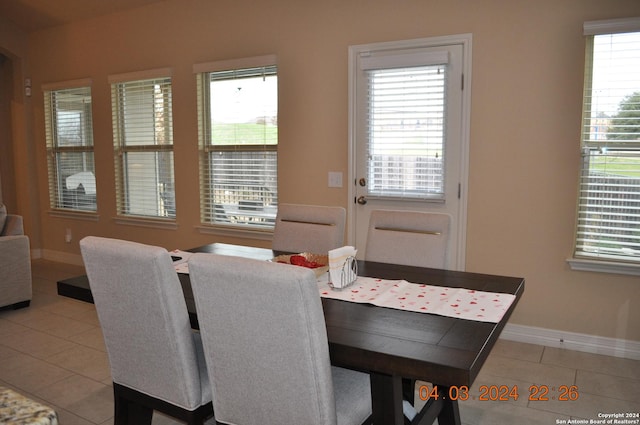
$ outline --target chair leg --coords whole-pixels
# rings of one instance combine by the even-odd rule
[[[415,389],[416,379],[404,378],[402,380],[402,386],[403,398],[408,401],[413,405],[415,396]]]
[[[204,425],[206,421],[210,415],[204,415],[200,413],[195,413],[194,411],[194,414],[188,416],[186,421],[188,425]]]
[[[29,307],[30,303],[30,300],[26,300],[26,301],[19,302],[12,305],[11,307],[15,310],[23,308]]]
[[[402,385],[403,399],[413,406],[415,401],[415,392],[416,380],[408,378],[402,378]],[[413,421],[406,416],[404,418],[405,425],[409,425]]]
[[[114,384],[114,425],[151,425],[153,413],[153,409],[143,406],[128,399],[120,392],[118,386]]]

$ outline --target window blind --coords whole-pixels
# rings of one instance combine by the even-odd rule
[[[171,78],[154,78],[142,80],[113,82],[112,87],[112,105],[114,144],[117,185],[116,189],[118,214],[132,216],[155,217],[174,219],[176,215],[173,152],[172,103]]]
[[[51,209],[59,209],[89,211],[97,211],[92,119],[91,98],[91,88],[87,86],[44,91],[45,109],[45,123],[46,141],[48,156],[48,177]]]
[[[582,167],[580,179],[575,256],[611,261],[634,262],[640,263],[640,32],[621,32],[605,33],[612,26],[587,23],[585,29],[587,40],[582,136]],[[628,24],[623,29],[628,31]],[[640,24],[635,28],[640,31]]]
[[[270,229],[274,225],[278,198],[277,173],[278,120],[277,97],[277,69],[275,65],[244,68],[198,73],[201,153],[201,215],[203,223],[227,226],[234,226],[258,229]]]
[[[368,197],[393,197],[440,200],[444,198],[444,186],[445,94],[447,67],[445,55],[438,64],[397,68],[383,67],[366,71],[368,90],[367,100],[368,106],[367,121],[368,137]]]

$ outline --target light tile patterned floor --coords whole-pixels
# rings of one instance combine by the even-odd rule
[[[36,259],[33,264],[33,301],[29,308],[13,311],[0,311],[0,385],[12,388],[31,398],[57,409],[62,425],[106,425],[113,423],[113,400],[108,361],[96,313],[93,305],[58,296],[56,292],[56,280],[83,274],[84,268]],[[640,413],[640,361],[631,360],[500,340],[492,352],[470,392],[469,400],[460,403],[462,422],[467,425],[534,424],[539,425],[556,424],[569,419],[598,419],[598,413]],[[506,401],[485,401],[479,399],[482,385],[490,389],[505,386],[509,389],[518,388],[519,398]],[[578,399],[574,401],[558,401],[558,388],[563,385],[578,387]],[[548,401],[529,401],[531,385],[549,387]],[[178,423],[168,418],[155,414],[153,425],[169,425]],[[489,399],[496,395],[495,391],[486,395]]]

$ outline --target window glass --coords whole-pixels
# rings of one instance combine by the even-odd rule
[[[114,143],[116,155],[117,196],[118,214],[128,216],[137,216],[176,219],[173,153],[172,109],[171,78],[166,78],[112,83],[112,97],[114,132]]]
[[[640,263],[640,32],[588,35],[587,43],[582,141],[582,167],[580,185],[575,256],[610,261],[624,261]]]
[[[201,214],[203,223],[259,229],[269,229],[273,227],[277,210],[277,164],[278,120],[277,73],[275,65],[202,73],[198,75],[201,97],[199,105],[200,111],[201,167]]]
[[[369,83],[368,102],[369,130],[369,155],[368,170],[369,196],[394,196],[406,198],[444,198],[444,120],[445,108],[446,64],[414,67],[371,70],[367,72]]]
[[[45,114],[46,136],[48,156],[48,169],[50,200],[50,206],[54,209],[89,211],[97,211],[96,191],[91,102],[91,87],[85,87],[73,88],[56,90],[45,90]]]

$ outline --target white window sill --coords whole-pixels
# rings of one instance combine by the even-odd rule
[[[139,217],[131,217],[120,216],[112,218],[116,224],[133,226],[154,228],[174,230],[178,228],[178,224],[172,219],[153,218]]]
[[[626,263],[620,262],[596,260],[581,258],[571,258],[566,260],[570,265],[571,269],[577,271],[587,271],[594,272],[611,273],[629,275],[640,276],[640,264]]]
[[[273,237],[273,230],[262,230],[230,226],[210,226],[202,225],[196,227],[199,232],[203,234],[210,234],[222,236],[242,238],[271,241]]]
[[[74,219],[90,221],[99,221],[99,215],[95,212],[85,212],[73,210],[54,209],[49,211],[48,214],[52,217],[70,219]]]

